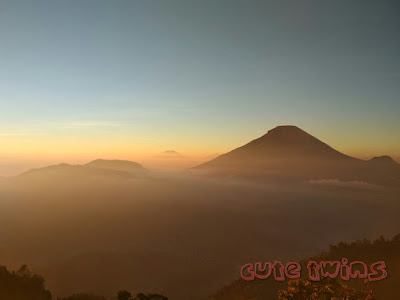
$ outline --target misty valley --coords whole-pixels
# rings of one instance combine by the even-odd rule
[[[1,264],[15,270],[25,264],[46,279],[46,286],[56,298],[78,293],[91,293],[113,298],[119,290],[126,289],[134,292],[159,293],[172,299],[187,300],[207,299],[211,295],[216,299],[235,299],[231,294],[226,298],[218,295],[218,291],[239,279],[242,266],[250,261],[265,261],[276,259],[283,262],[303,260],[328,249],[329,245],[365,239],[373,240],[382,235],[392,237],[399,233],[400,190],[397,184],[400,166],[355,161],[336,152],[329,147],[295,128],[279,128],[253,143],[218,158],[206,164],[180,173],[158,173],[133,162],[99,160],[83,165],[62,164],[29,171],[18,176],[3,179],[0,183],[0,248]],[[287,167],[295,160],[297,168],[309,160],[310,155],[322,165],[341,165],[338,170],[320,169],[316,164],[304,171]],[[375,175],[384,173],[386,168],[392,177],[376,179]],[[280,152],[277,145],[283,145],[288,151]],[[383,255],[370,263],[386,260]],[[373,176],[364,171],[374,169]],[[282,172],[275,173],[280,164]],[[338,174],[346,167],[348,172]],[[264,161],[272,157],[272,162]],[[388,263],[389,278],[391,270]]]

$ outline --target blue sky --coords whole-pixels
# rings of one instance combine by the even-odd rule
[[[259,136],[278,124],[295,124],[340,150],[360,156],[383,154],[400,155],[400,38],[400,3],[396,1],[189,1],[113,1],[93,0],[23,1],[0,1],[0,153],[38,153],[72,149],[76,153],[88,153],[94,147],[110,144],[131,151],[159,151],[167,149],[190,152],[223,152]]]

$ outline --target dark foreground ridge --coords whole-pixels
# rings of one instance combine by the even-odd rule
[[[312,257],[301,262],[302,269],[307,270],[307,261],[312,260],[317,262],[324,261],[339,261],[343,258],[347,258],[350,261],[362,261],[368,263],[374,263],[380,261],[385,261],[388,277],[380,281],[373,281],[369,282],[360,278],[344,281],[339,278],[333,279],[328,278],[316,282],[308,280],[307,276],[302,276],[300,280],[288,280],[279,282],[272,279],[248,281],[240,279],[222,288],[211,297],[210,300],[243,300],[250,299],[254,300],[275,299],[283,300],[308,299],[346,299],[350,300],[381,299],[389,300],[394,299],[400,299],[400,291],[397,280],[400,275],[400,233],[391,239],[386,239],[382,236],[372,242],[366,239],[357,241],[350,243],[340,243],[336,245],[331,245],[329,251],[320,253],[318,256]]]

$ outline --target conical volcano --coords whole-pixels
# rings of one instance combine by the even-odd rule
[[[240,177],[276,180],[312,180],[329,179],[349,181],[362,181],[376,183],[387,182],[388,178],[397,185],[400,180],[400,167],[392,168],[387,175],[382,174],[382,166],[379,170],[373,164],[344,154],[334,149],[296,126],[284,125],[270,130],[264,135],[244,145],[203,164],[192,168],[193,172],[198,172],[202,174],[220,175],[232,177]]]
[[[331,162],[340,161],[356,161],[358,160],[337,151],[321,141],[296,126],[285,125],[287,126],[279,126],[271,130],[266,134],[228,153],[222,155],[212,160],[195,168],[219,167],[240,164],[257,164],[282,162],[280,163],[288,162],[308,162],[307,163],[327,161]]]
[[[315,159],[321,158],[324,159],[347,159],[351,158],[337,151],[306,132],[295,126],[278,126],[259,138],[254,140],[247,144],[227,154],[227,156],[238,156],[252,158],[254,155],[256,158],[273,159],[277,158],[293,160],[310,158]]]

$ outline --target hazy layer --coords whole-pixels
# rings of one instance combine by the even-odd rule
[[[282,183],[262,185],[231,180],[213,180],[183,176],[161,176],[154,174],[127,176],[120,173],[97,172],[77,167],[59,166],[29,173],[14,179],[0,181],[0,249],[1,263],[14,267],[26,262],[47,278],[49,288],[59,295],[82,291],[94,292],[110,295],[123,288],[135,291],[159,292],[177,300],[202,299],[238,276],[240,266],[249,261],[279,259],[297,259],[325,248],[331,243],[362,238],[374,238],[381,234],[392,235],[398,232],[400,221],[398,217],[400,192],[392,189],[334,181],[321,181],[292,185]]]

